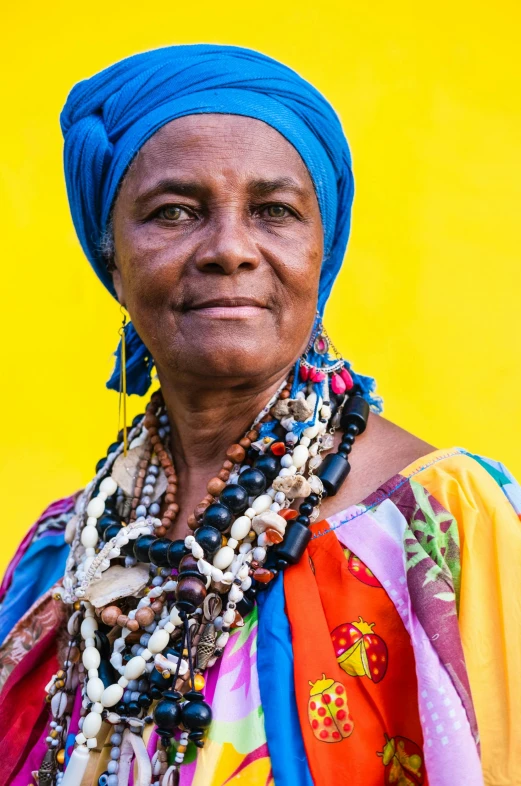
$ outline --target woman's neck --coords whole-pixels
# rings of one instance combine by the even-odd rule
[[[229,446],[239,441],[257,416],[281,386],[289,373],[288,369],[262,381],[256,380],[252,382],[222,380],[213,388],[198,386],[196,381],[180,383],[178,379],[174,380],[159,373],[161,389],[167,410],[171,428],[170,446],[178,478],[178,502],[180,510],[173,537],[181,537],[184,533],[183,527],[187,517],[207,492],[206,486],[209,480],[219,472]]]

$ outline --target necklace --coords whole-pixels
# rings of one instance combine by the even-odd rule
[[[340,357],[329,358],[329,338],[323,333],[311,336],[311,349],[255,420],[242,439],[228,448],[220,471],[207,483],[207,493],[187,521],[193,534],[173,541],[166,536],[180,509],[176,502],[177,478],[169,446],[170,426],[161,392],[154,392],[144,414],[133,421],[127,454],[120,439],[109,447],[107,457],[98,463],[96,476],[79,500],[63,584],[56,594],[72,609],[67,628],[70,639],[64,665],[47,687],[53,718],[47,742],[49,748],[39,773],[39,785],[78,786],[85,772],[91,749],[97,748],[102,723],[112,724],[111,759],[98,786],[116,786],[127,783],[129,762],[135,756],[143,785],[174,786],[187,753],[202,747],[213,714],[204,698],[205,672],[221,655],[233,630],[244,625],[244,618],[254,607],[256,594],[266,589],[277,573],[298,562],[311,539],[310,523],[318,518],[322,498],[335,495],[350,471],[349,456],[356,436],[365,430],[369,408]],[[64,771],[64,743],[70,723],[72,700],[79,684],[82,692],[82,709],[75,749]],[[145,727],[155,722],[160,743],[150,761],[142,737]],[[320,456],[332,448],[337,427],[344,433],[337,451]],[[73,650],[82,654],[79,665],[71,655]],[[297,510],[291,506],[296,499],[303,499]]]

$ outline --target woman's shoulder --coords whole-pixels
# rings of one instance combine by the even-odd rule
[[[434,446],[383,417],[371,412],[365,432],[357,438],[354,444],[350,459],[351,470],[347,480],[334,499],[326,501],[323,506],[323,511],[326,516],[360,502],[366,498],[388,480],[397,474],[414,461],[431,453],[436,450]]]
[[[74,494],[55,501],[45,508],[41,515],[28,531],[18,547],[4,575],[0,590],[0,644],[4,641],[10,630],[40,596],[44,594],[62,577],[69,548],[66,538],[66,528],[73,515],[78,494]]]
[[[437,448],[433,445],[380,416],[371,414],[366,432],[355,441],[350,461],[351,471],[345,484],[336,497],[326,501],[323,506],[323,514],[327,517],[355,505],[366,504],[384,496],[392,498],[394,502],[405,495],[405,485],[415,488],[419,483],[433,497],[450,512],[461,519],[470,512],[464,501],[468,502],[470,506],[492,508],[500,501],[512,508],[517,516],[521,516],[521,488],[512,474],[501,461],[482,456],[460,447]]]

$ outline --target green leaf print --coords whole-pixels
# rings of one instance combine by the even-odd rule
[[[436,501],[420,483],[411,479],[410,483],[416,504],[415,510],[409,521],[409,533],[406,544],[407,558],[407,570],[413,568],[427,556],[435,563],[427,572],[425,578],[425,584],[445,576],[454,587],[456,603],[459,604],[460,576],[460,559],[458,526],[455,518],[440,505]]]

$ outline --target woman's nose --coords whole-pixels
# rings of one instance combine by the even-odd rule
[[[252,232],[243,216],[234,214],[231,211],[212,221],[208,227],[208,234],[203,245],[199,247],[195,260],[198,269],[204,272],[212,272],[230,275],[239,269],[255,269],[260,261],[260,255],[252,236]]]

